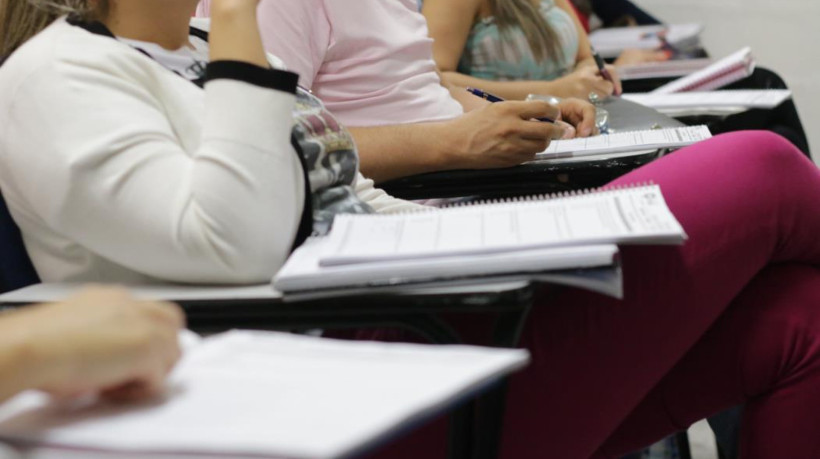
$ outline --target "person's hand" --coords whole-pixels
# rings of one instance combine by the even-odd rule
[[[622,52],[615,62],[615,66],[632,65],[665,61],[669,59],[671,55],[670,51],[662,50],[653,50],[631,49],[627,49]]]
[[[623,93],[623,89],[619,71],[618,71],[617,67],[611,64],[606,64],[605,67],[612,79],[612,82],[614,86],[614,94],[619,96]]]
[[[23,333],[30,361],[31,388],[40,389],[58,397],[69,397],[98,393],[120,399],[130,399],[153,395],[161,391],[166,376],[180,357],[178,332],[184,324],[184,317],[178,306],[164,303],[136,301],[123,290],[110,288],[94,288],[83,292],[63,303],[28,307],[9,316],[4,326],[11,326]]]
[[[453,142],[453,156],[450,163],[453,168],[469,168],[473,169],[511,167],[533,159],[536,154],[546,149],[551,139],[560,139],[564,133],[562,128],[555,124],[536,120],[536,118],[559,119],[561,114],[559,108],[542,101],[507,101],[489,105],[473,111],[447,123],[443,133]]]
[[[600,74],[597,68],[589,65],[579,67],[571,73],[556,80],[566,87],[564,92],[567,96],[587,99],[590,93],[595,93],[602,99],[611,95],[614,93],[615,87],[612,83],[604,79]]]
[[[575,98],[562,99],[558,106],[560,110],[560,116],[562,120],[570,124],[575,129],[577,137],[588,137],[592,135],[598,135],[598,129],[596,123],[596,111],[595,106],[588,102]]]

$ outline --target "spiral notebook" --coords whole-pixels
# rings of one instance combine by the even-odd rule
[[[684,231],[667,206],[658,185],[646,185],[558,196],[543,196],[503,202],[491,202],[411,213],[388,215],[339,215],[329,235],[312,239],[295,251],[274,279],[274,287],[285,293],[333,288],[407,284],[437,281],[497,278],[539,279],[541,275],[560,271],[617,266],[617,244],[682,244],[686,237]]]
[[[743,79],[751,75],[754,71],[756,64],[750,48],[747,47],[723,59],[719,60],[705,68],[655,89],[652,93],[659,94],[665,94],[694,91],[709,91],[723,87]]]

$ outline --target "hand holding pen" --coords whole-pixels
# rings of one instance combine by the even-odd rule
[[[603,59],[592,46],[591,48],[592,56],[600,74],[603,78],[613,84],[614,88],[614,96],[621,96],[620,82],[616,81],[614,77],[607,68],[605,63]]]
[[[561,139],[575,138],[576,134],[582,137],[587,137],[598,133],[595,122],[596,116],[596,109],[591,105],[578,99],[565,99],[560,106],[552,105],[559,109],[558,115],[555,119],[539,117],[534,119],[540,121],[554,124],[561,129],[562,133]],[[467,91],[476,96],[492,103],[504,102],[504,99],[476,88],[467,88]],[[569,120],[572,124],[565,122],[561,118]]]

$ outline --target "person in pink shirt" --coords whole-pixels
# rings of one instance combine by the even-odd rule
[[[283,60],[288,69],[300,75],[300,85],[311,90],[340,121],[350,129],[359,147],[362,174],[378,182],[409,175],[442,170],[508,167],[530,160],[546,147],[547,138],[559,138],[565,134],[564,128],[531,120],[543,117],[554,118],[559,115],[574,126],[579,137],[594,134],[594,108],[588,103],[575,99],[567,99],[556,109],[537,102],[510,102],[490,105],[460,88],[447,88],[442,85],[432,54],[432,41],[427,35],[426,21],[418,11],[416,0],[368,0],[352,2],[316,0],[261,1],[258,12],[264,43],[267,50]],[[211,0],[204,0],[198,5],[197,16],[208,16]]]

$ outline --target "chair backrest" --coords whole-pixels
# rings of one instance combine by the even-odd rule
[[[40,281],[26,250],[18,227],[10,214],[5,201],[0,192],[0,293],[17,289],[34,284]]]

